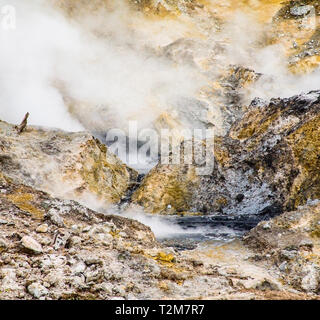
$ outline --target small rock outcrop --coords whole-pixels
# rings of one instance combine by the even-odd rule
[[[137,176],[135,171],[124,164],[102,144],[90,134],[85,132],[71,133],[50,129],[38,128],[29,126],[22,134],[18,134],[13,125],[0,121],[0,172],[17,181],[45,191],[55,196],[82,201],[93,197],[104,205],[112,203],[118,203],[126,193]]]

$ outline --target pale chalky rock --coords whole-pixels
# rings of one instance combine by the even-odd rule
[[[41,254],[43,251],[42,247],[36,240],[29,236],[25,236],[21,239],[21,243],[24,249],[33,253],[37,254]]]
[[[43,286],[37,282],[35,282],[33,283],[27,287],[28,292],[35,298],[39,299],[40,298],[47,295],[49,291]]]
[[[43,224],[39,226],[36,230],[36,232],[41,233],[46,233],[48,230],[48,226],[47,224]]]

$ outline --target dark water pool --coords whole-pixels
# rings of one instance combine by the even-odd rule
[[[242,237],[247,232],[258,224],[261,220],[267,220],[267,217],[256,215],[249,215],[251,216],[241,215],[236,216],[228,215],[209,215],[205,216],[181,217],[169,216],[171,217],[163,217],[162,220],[169,224],[178,226],[186,232],[174,234],[168,236],[158,237],[159,241],[166,246],[173,247],[179,250],[191,250],[196,248],[200,243],[207,242],[215,242],[219,243],[228,242]]]

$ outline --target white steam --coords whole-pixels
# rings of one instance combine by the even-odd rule
[[[159,115],[172,107],[171,102],[179,100],[179,97],[196,97],[200,89],[205,83],[198,70],[184,64],[176,65],[168,59],[157,54],[158,47],[167,45],[180,38],[187,38],[191,31],[182,22],[171,20],[154,21],[146,19],[143,15],[129,10],[122,0],[114,0],[115,6],[95,12],[88,11],[72,17],[58,8],[58,1],[42,0],[0,0],[0,7],[10,4],[16,9],[16,30],[0,30],[0,119],[13,123],[19,123],[26,112],[30,113],[29,123],[73,131],[88,129],[94,131],[106,132],[110,128],[127,129],[128,121],[137,119],[140,127],[149,127]],[[218,33],[210,36],[206,43],[210,49],[213,41],[224,43],[228,42],[227,51],[217,57],[217,70],[225,70],[229,64],[240,64],[264,75],[246,93],[246,103],[255,97],[268,99],[275,97],[285,97],[320,88],[320,69],[311,74],[297,77],[288,71],[285,52],[281,45],[276,45],[259,48],[254,44],[264,37],[265,30],[261,25],[241,13],[237,13],[229,26]],[[173,237],[186,232],[183,228],[169,223],[160,217],[146,215],[140,210],[131,210],[123,214],[150,226],[158,238]],[[85,204],[92,208],[99,206],[98,200],[88,194]],[[193,233],[203,233],[209,230],[193,229]],[[214,74],[207,78],[213,79],[220,74]]]
[[[288,70],[288,59],[285,48],[281,43],[262,47],[256,44],[262,41],[268,31],[267,26],[260,24],[253,18],[239,11],[235,13],[232,23],[226,26],[220,37],[229,41],[226,52],[223,57],[223,64],[238,64],[249,68],[262,75],[254,85],[245,90],[246,98],[245,103],[249,103],[256,97],[268,100],[272,98],[285,98],[302,93],[320,89],[320,68],[316,69],[314,72],[307,74],[295,75]]]
[[[110,128],[126,127],[128,120],[139,120],[141,126],[148,125],[169,106],[167,102],[180,95],[193,95],[202,84],[192,70],[186,67],[177,67],[167,60],[159,57],[145,48],[149,41],[135,35],[128,26],[130,15],[119,0],[118,9],[112,12],[103,11],[90,17],[90,13],[80,19],[72,19],[45,0],[12,0],[10,4],[16,8],[16,16],[17,26],[16,30],[0,31],[0,39],[2,46],[0,53],[0,95],[1,101],[0,118],[13,123],[19,122],[27,111],[30,112],[30,123],[40,125],[56,127],[68,130],[80,130],[84,128],[97,131],[105,131]],[[0,6],[7,4],[7,0],[0,0]]]
[[[148,20],[140,13],[134,12],[128,8],[123,0],[108,1],[109,7],[93,11],[84,7],[80,14],[75,13],[72,17],[58,7],[58,2],[46,0],[31,0],[27,1],[15,0],[0,0],[0,7],[10,4],[16,9],[16,20],[17,26],[15,30],[0,30],[1,49],[0,54],[0,119],[15,123],[20,122],[26,112],[31,112],[29,123],[74,131],[86,129],[98,132],[105,132],[111,128],[127,129],[129,120],[138,120],[139,127],[150,127],[156,118],[165,111],[171,109],[173,101],[177,101],[181,97],[196,97],[204,83],[198,72],[190,66],[173,64],[168,58],[157,56],[157,48],[166,45],[179,38],[187,37],[190,32],[182,20],[165,19],[156,21]],[[217,61],[217,67],[238,64],[249,67],[265,75],[246,92],[246,104],[255,97],[269,99],[273,97],[287,97],[305,91],[318,89],[320,71],[304,76],[295,76],[290,74],[286,66],[287,60],[283,49],[280,45],[267,47],[258,49],[254,44],[264,36],[265,28],[243,13],[237,13],[232,20],[232,25],[227,25],[219,34],[209,36],[208,47],[210,41],[229,41],[226,52]],[[79,1],[78,8],[84,4]]]
[[[184,235],[187,231],[178,225],[170,223],[169,221],[165,220],[159,216],[153,215],[148,215],[141,209],[137,208],[135,209],[130,209],[125,212],[120,214],[129,218],[134,219],[150,227],[155,235],[157,239],[165,238],[169,238],[176,237],[180,235]],[[202,232],[195,228],[192,232],[197,233]]]
[[[0,119],[15,123],[20,122],[27,111],[31,114],[30,122],[36,124],[63,128],[69,130],[77,130],[82,129],[82,126],[70,116],[64,104],[61,94],[52,85],[55,75],[56,64],[54,59],[57,52],[61,51],[64,46],[71,46],[67,40],[74,32],[72,29],[68,28],[63,20],[45,9],[40,12],[38,2],[32,1],[29,2],[13,1],[10,3],[16,8],[17,22],[17,26],[15,30],[0,30],[0,37],[1,46],[0,57],[0,100],[1,98]],[[0,0],[0,6],[6,5],[6,1]]]

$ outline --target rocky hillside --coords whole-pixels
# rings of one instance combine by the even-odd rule
[[[117,194],[120,186],[111,184],[113,176],[102,176],[109,168],[109,160],[113,166],[111,173],[126,177],[127,184],[136,174],[122,163],[88,133],[68,133],[57,130],[29,127],[19,135],[13,125],[2,122],[0,181],[0,263],[1,299],[239,299],[318,299],[320,273],[318,242],[319,206],[316,201],[300,208],[308,199],[317,199],[318,137],[316,122],[319,116],[319,91],[286,99],[275,99],[269,105],[255,99],[244,118],[235,123],[227,135],[217,139],[215,150],[215,170],[212,177],[194,176],[195,167],[165,166],[158,165],[145,178],[133,198],[140,194],[160,213],[182,213],[190,198],[202,205],[220,205],[219,211],[261,213],[272,216],[287,211],[278,217],[260,224],[241,240],[213,247],[205,244],[191,251],[178,251],[164,246],[157,242],[151,230],[137,221],[93,211],[72,200],[55,198],[40,190],[47,189],[39,182],[56,177],[70,183],[80,180],[86,185],[101,183],[109,187],[103,190],[108,194]],[[85,182],[88,176],[82,174],[83,166],[97,164],[99,169],[89,177],[99,180]],[[214,197],[220,189],[227,200],[217,202]],[[96,189],[87,188],[87,194],[97,197]],[[72,166],[73,179],[63,175]],[[69,193],[68,197],[77,199],[78,193]],[[54,195],[55,189],[48,189]]]
[[[88,131],[68,132],[57,129],[26,125],[19,133],[15,125],[0,120],[0,299],[291,299],[319,299],[320,291],[320,106],[319,73],[320,56],[319,1],[248,0],[116,0],[67,0],[62,2],[48,1],[52,6],[36,12],[58,19],[61,36],[66,30],[67,38],[52,39],[54,46],[39,45],[39,57],[50,51],[48,69],[32,87],[49,89],[50,98],[53,90],[61,109]],[[146,120],[145,125],[153,129],[216,129],[211,150],[214,160],[213,173],[204,176],[198,175],[196,165],[158,163],[144,178],[124,163],[93,135],[105,136],[107,129],[119,126],[127,133],[125,126],[129,120]],[[187,250],[160,243],[150,228],[137,221],[109,213],[115,206],[119,209],[139,208],[147,214],[183,216],[256,217],[250,221],[262,221],[243,237],[227,243],[204,242]],[[23,64],[33,61],[28,54],[11,78],[19,78],[19,89],[26,73],[31,78],[40,71],[36,68],[30,74]],[[24,102],[24,97],[32,96],[34,91],[27,87],[28,94],[21,97],[22,109],[33,106],[36,100]],[[182,92],[174,85],[189,80],[190,73],[193,84]],[[8,99],[2,102],[8,116],[15,112]],[[73,39],[76,49],[66,53],[64,49]],[[57,20],[50,20],[49,27],[51,31]],[[178,146],[184,136],[177,134]],[[183,69],[185,77],[175,77]],[[93,54],[82,42],[95,49]],[[161,76],[153,84],[159,70]],[[141,77],[130,76],[135,72]]]
[[[241,243],[223,246],[212,251],[207,249],[198,251],[179,252],[169,248],[163,248],[155,239],[153,234],[149,228],[135,221],[117,216],[98,213],[82,206],[75,202],[53,198],[45,193],[15,182],[1,173],[0,183],[0,299],[161,299],[304,299],[315,298],[314,279],[311,286],[304,286],[298,290],[288,287],[277,280],[277,273],[249,261],[250,256],[253,260],[256,254],[245,248]],[[305,246],[310,247],[309,241]]]

